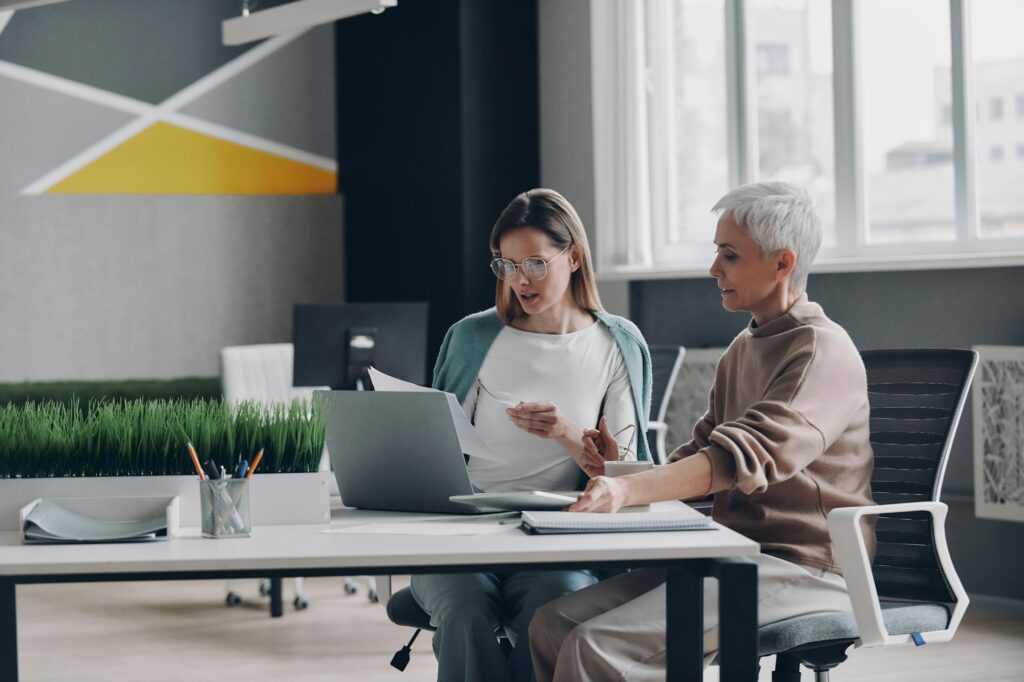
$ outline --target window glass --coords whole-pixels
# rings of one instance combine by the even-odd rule
[[[861,43],[859,47],[863,89],[862,112],[863,159],[866,182],[868,243],[922,243],[956,240],[952,129],[946,112],[951,106],[951,62],[949,4],[929,0],[872,0],[861,3]]]

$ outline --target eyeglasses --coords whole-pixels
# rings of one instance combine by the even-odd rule
[[[522,267],[524,275],[531,280],[542,280],[548,275],[548,265],[563,254],[571,245],[571,244],[547,261],[539,257],[533,256],[524,258],[522,262],[517,264],[510,260],[499,256],[499,252],[493,252],[494,257],[490,263],[492,271],[499,280],[510,280],[515,278],[517,268]]]
[[[613,434],[613,439],[615,439],[620,450],[619,459],[621,461],[635,455],[632,448],[637,431],[635,424],[627,424],[627,425]],[[628,430],[630,431],[630,436],[627,444],[624,446],[618,443],[618,436],[619,436]]]

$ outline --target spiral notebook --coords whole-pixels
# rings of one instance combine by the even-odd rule
[[[564,534],[587,533],[673,531],[698,530],[713,530],[715,527],[705,515],[688,508],[669,511],[654,511],[610,514],[606,513],[564,512],[522,512],[522,530],[533,534]]]

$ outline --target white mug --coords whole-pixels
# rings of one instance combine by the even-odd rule
[[[649,461],[627,461],[621,460],[619,461],[609,461],[605,462],[605,476],[612,477],[617,477],[649,470],[653,468],[653,462]]]

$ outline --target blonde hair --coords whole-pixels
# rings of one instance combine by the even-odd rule
[[[519,194],[506,207],[497,219],[490,236],[490,247],[493,255],[500,256],[500,240],[503,235],[522,228],[534,228],[544,233],[556,248],[562,249],[575,245],[580,265],[571,275],[570,286],[574,302],[583,309],[592,312],[603,310],[596,285],[588,239],[581,220],[572,205],[559,193],[550,189],[537,188]],[[508,281],[497,280],[495,307],[500,318],[506,325],[525,314]]]

